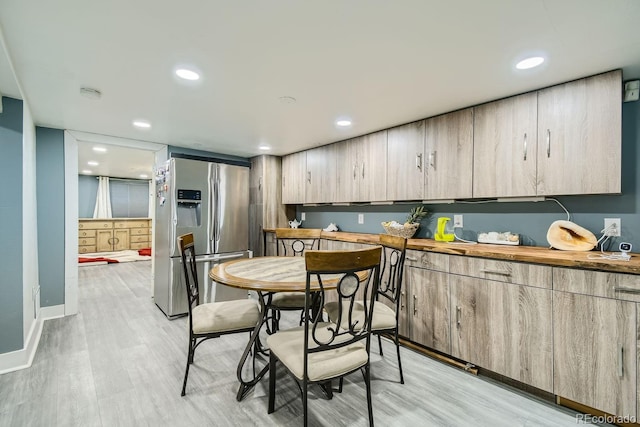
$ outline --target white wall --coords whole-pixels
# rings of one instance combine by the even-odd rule
[[[23,300],[24,342],[28,344],[35,318],[39,311],[39,298],[37,228],[36,174],[36,147],[35,128],[28,103],[24,101],[23,106],[23,226]]]

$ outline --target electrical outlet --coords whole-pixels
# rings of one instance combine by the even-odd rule
[[[454,228],[463,228],[463,215],[459,214],[461,215],[454,215]]]
[[[609,236],[613,236],[613,237],[621,235],[621,222],[620,218],[605,218],[604,223],[605,235]]]
[[[306,216],[305,212],[302,212],[301,215],[301,221],[302,221],[306,220]]]
[[[364,224],[364,214],[360,213],[359,215],[358,213],[358,224]]]

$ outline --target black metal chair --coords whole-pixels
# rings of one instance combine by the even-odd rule
[[[379,352],[383,356],[381,337],[384,334],[390,335],[395,343],[400,377],[400,383],[404,384],[403,372],[401,361],[398,331],[403,274],[407,239],[402,237],[385,234],[380,234],[380,243],[383,247],[380,274],[380,281],[373,310],[372,333],[378,336]],[[323,305],[331,322],[337,322],[338,314],[338,302],[329,302]]]
[[[304,229],[278,228],[275,230],[276,242],[276,256],[304,256],[305,250],[315,250],[319,249],[321,229]],[[267,303],[267,308],[271,313],[271,331],[274,332],[279,329],[279,322],[281,315],[280,311],[301,311],[300,325],[302,323],[304,314],[305,302],[304,294],[299,292],[279,292],[269,296]]]
[[[181,395],[184,396],[189,372],[189,368],[193,361],[195,350],[202,342],[228,334],[247,332],[251,334],[261,317],[258,301],[248,299],[200,304],[199,297],[199,286],[197,272],[193,234],[189,233],[178,237],[178,242],[181,253],[188,303],[189,341],[188,356]]]
[[[338,278],[337,291],[339,300],[336,323],[323,322],[321,311],[316,311],[313,316],[305,316],[303,327],[280,331],[266,338],[270,350],[269,377],[269,392],[268,413],[273,413],[275,409],[276,371],[277,362],[280,362],[301,386],[304,420],[305,427],[308,421],[308,385],[316,383],[328,388],[328,395],[332,397],[331,380],[339,379],[358,370],[362,372],[366,389],[369,423],[373,427],[369,358],[372,312],[378,286],[381,255],[381,247],[354,251],[309,251],[305,253],[306,275],[305,310],[310,311],[314,294],[319,295],[322,302],[325,289],[323,282],[333,275]],[[364,299],[357,301],[357,294],[365,295]]]

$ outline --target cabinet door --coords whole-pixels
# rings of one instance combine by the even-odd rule
[[[362,137],[359,137],[336,144],[335,150],[336,166],[336,191],[335,202],[348,202],[359,201],[358,158],[358,150],[361,143]]]
[[[425,183],[424,198],[430,200],[462,198],[472,198],[473,142],[473,109],[467,109],[431,118],[425,121]]]
[[[365,202],[386,200],[387,184],[387,130],[363,136],[354,143],[357,153],[357,173],[358,191],[356,197],[352,200]]]
[[[621,71],[614,71],[541,90],[538,94],[538,195],[575,194],[621,193],[621,110],[622,106]]]
[[[399,333],[417,343],[446,353],[450,353],[449,289],[448,280],[448,274],[419,268],[410,267],[405,269],[405,282],[400,303],[400,324]]]
[[[301,204],[305,202],[306,172],[306,151],[286,155],[282,160],[282,204]]]
[[[113,242],[113,250],[115,251],[126,250],[130,249],[130,229],[115,229],[112,242]],[[138,231],[142,231],[142,229],[137,229]]]
[[[109,252],[113,250],[113,229],[104,230],[100,229],[96,231],[96,252]]]
[[[336,201],[336,144],[332,144],[307,151],[306,160],[307,172],[305,194],[305,203],[324,203]]]
[[[554,394],[615,415],[636,417],[636,308],[635,303],[555,291],[553,308],[554,342]]]
[[[482,105],[474,108],[473,145],[473,197],[499,197],[536,196],[537,127],[537,93],[533,92]]]
[[[424,160],[424,120],[393,128],[388,130],[387,157],[387,200],[417,200],[423,198],[424,182],[423,166]]]
[[[451,295],[452,341],[452,355],[495,372],[549,392],[553,390],[552,337],[552,326],[550,322],[552,307],[552,290],[509,284],[470,277],[450,275]]]

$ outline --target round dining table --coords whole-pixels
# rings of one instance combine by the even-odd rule
[[[256,326],[238,364],[237,375],[240,385],[237,395],[238,402],[243,399],[268,371],[268,363],[256,374],[255,365],[257,354],[267,352],[260,344],[259,336],[261,328],[268,321],[268,311],[266,307],[266,300],[274,292],[305,292],[306,284],[306,278],[305,257],[293,257],[271,256],[268,257],[244,258],[221,263],[215,266],[210,270],[209,276],[215,282],[257,293],[262,315],[261,319]],[[322,274],[322,290],[333,290],[343,274]],[[246,381],[243,377],[242,372],[251,352],[252,347],[254,348],[253,355],[253,378]],[[312,277],[310,281],[310,291],[320,291],[320,285],[316,277]]]

